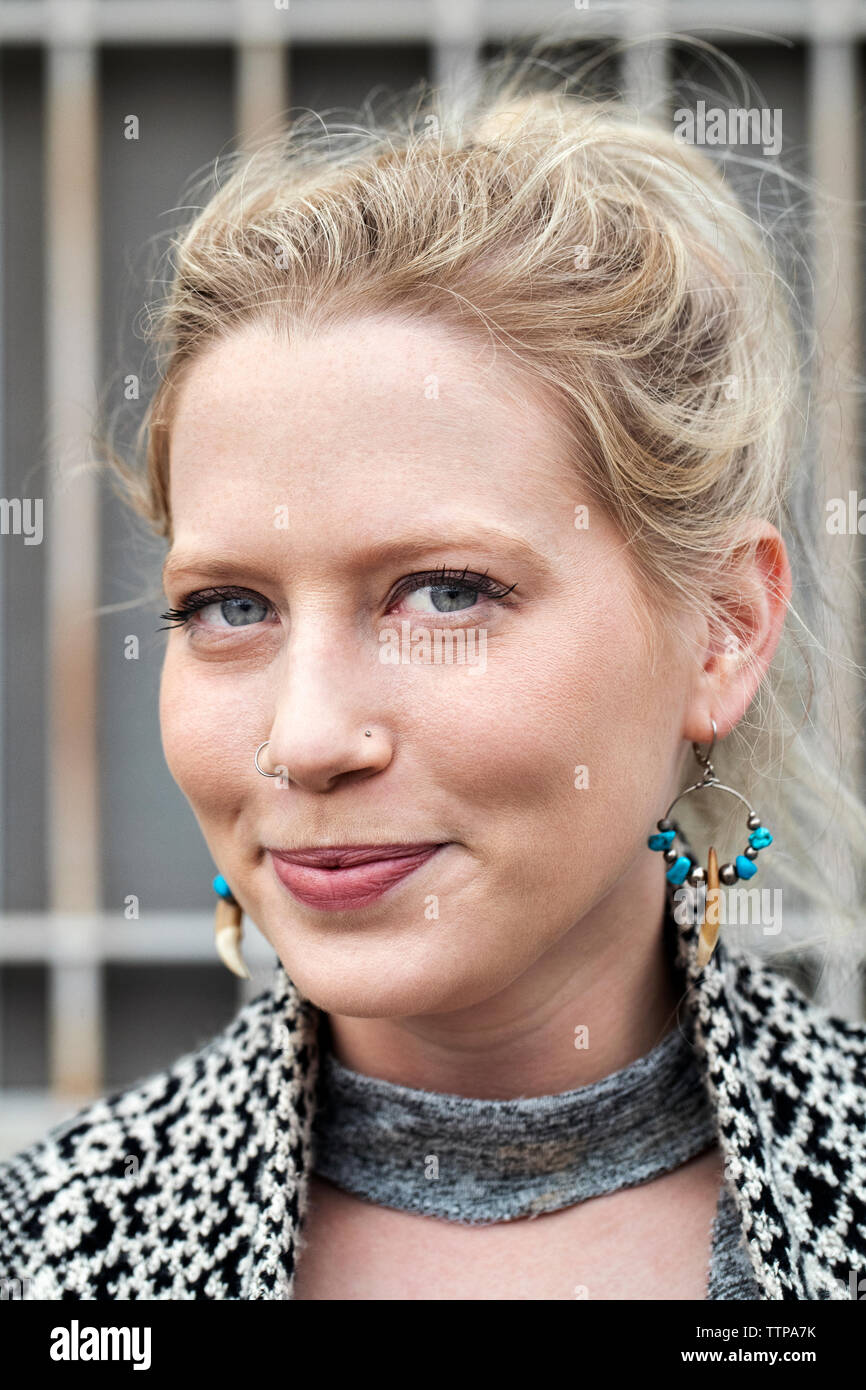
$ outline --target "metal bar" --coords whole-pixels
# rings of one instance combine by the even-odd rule
[[[97,112],[94,51],[88,44],[65,40],[72,10],[54,9],[59,24],[46,57],[46,167],[45,172],[48,449],[50,485],[47,549],[49,720],[48,799],[50,823],[50,896],[54,910],[92,909],[99,905],[101,889],[96,726],[98,653],[95,611],[98,588],[98,496],[94,474],[86,467],[86,448],[94,416],[98,365]],[[99,968],[91,961],[79,967],[52,969],[50,1001],[52,1080],[56,1095],[98,1089],[102,1074],[102,1041]]]
[[[213,914],[197,912],[160,912],[130,921],[114,913],[54,913],[22,912],[4,914],[0,919],[0,961],[23,963],[48,962],[52,964],[112,961],[146,963],[192,962],[219,963],[213,945]],[[243,948],[245,958],[251,963],[273,963],[275,955],[273,948],[259,932],[245,924]]]
[[[274,16],[273,6],[263,6],[256,0],[239,0],[237,19],[238,28],[235,52],[235,122],[237,137],[245,147],[251,148],[260,140],[277,131],[285,122],[285,115],[288,104],[287,51],[288,32],[285,26],[274,26],[271,22]]]
[[[204,963],[221,967],[213,943],[213,915],[209,912],[183,912],[148,913],[137,921],[129,921],[115,913],[74,914],[10,913],[0,917],[0,963],[39,963],[79,965],[87,961],[149,964]],[[243,954],[251,969],[267,969],[277,964],[277,953],[262,933],[244,919]],[[807,943],[814,938],[814,924],[798,913],[786,914],[786,941]],[[774,938],[763,934],[756,925],[749,941],[757,952],[776,949]],[[743,923],[743,934],[749,932],[748,924]]]
[[[237,141],[250,150],[285,126],[289,102],[288,56],[288,27],[282,24],[274,25],[274,7],[264,7],[255,0],[237,0],[238,36],[235,51],[235,123]],[[262,988],[261,970],[251,969],[251,979],[237,981],[237,995],[239,1007],[249,1002]],[[197,933],[196,946],[206,943],[207,959],[214,959],[212,915],[207,933]],[[249,968],[255,964],[247,931],[244,943],[244,957]]]
[[[236,0],[96,0],[62,0],[64,30],[85,33],[94,44],[228,44],[238,39],[238,22]],[[428,0],[378,0],[368,5],[352,0],[261,0],[261,25],[267,23],[273,36],[289,35],[293,42],[355,43],[436,41],[436,14]],[[823,21],[805,0],[730,0],[723,8],[709,0],[669,0],[670,29],[730,43],[739,41],[777,43],[780,39],[803,40],[819,30]],[[487,0],[479,5],[480,32],[486,40],[553,29],[564,32],[571,14],[559,0]],[[0,8],[0,43],[53,43],[57,36],[57,20],[52,0],[4,0]],[[640,8],[641,0],[629,5],[594,0],[573,11],[575,31],[590,40],[621,32],[630,12]],[[866,35],[866,12],[860,7],[845,12],[846,34],[852,40]],[[831,12],[839,0],[820,0],[825,10]]]
[[[652,2],[629,6],[625,33],[626,45],[622,54],[622,79],[624,99],[642,114],[651,114],[660,120],[668,120],[669,114],[671,81],[670,70],[670,44],[665,36],[669,29],[669,6],[666,0],[652,0]]]
[[[826,642],[831,653],[843,652],[849,633],[857,644],[852,658],[862,662],[863,626],[856,593],[848,581],[846,567],[854,561],[861,538],[830,535],[825,526],[825,501],[860,489],[859,416],[856,394],[847,385],[859,374],[862,346],[859,340],[860,279],[858,185],[860,167],[858,55],[848,36],[854,10],[841,4],[836,10],[817,4],[815,11],[817,37],[808,54],[809,146],[815,175],[832,199],[832,238],[824,221],[812,240],[816,324],[822,341],[820,392],[832,398],[832,408],[818,412],[815,448],[818,476],[817,548],[840,615],[826,614]],[[863,1014],[862,981],[852,953],[831,938],[830,956],[819,980],[818,999],[841,1015],[859,1019]],[[856,751],[860,740],[859,680],[840,672],[840,746],[848,749],[848,766],[862,789],[864,769]],[[832,861],[834,878],[853,900],[858,867],[841,859],[831,836],[820,852]],[[824,718],[818,717],[823,727],[831,727],[829,708]]]
[[[7,446],[6,423],[5,309],[5,246],[3,234],[5,223],[6,196],[4,91],[0,72],[0,492],[6,497],[6,450]],[[4,556],[0,568],[0,911],[6,908],[6,857],[5,804],[6,800],[5,709],[5,642],[4,618],[6,605]],[[6,979],[0,964],[0,1083],[4,1074],[3,1059],[3,1007]]]
[[[437,0],[433,7],[432,62],[432,79],[433,85],[446,91],[471,91],[475,86],[479,73],[479,52],[481,44],[481,0]]]

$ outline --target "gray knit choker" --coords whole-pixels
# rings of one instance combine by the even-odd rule
[[[339,1062],[329,1047],[329,1028],[323,1015],[320,1029],[321,1051],[318,1100],[313,1129],[315,1172],[347,1191],[380,1205],[470,1224],[500,1222],[564,1208],[593,1197],[650,1180],[677,1167],[707,1149],[717,1138],[713,1116],[686,1026],[678,1023],[650,1052],[615,1073],[577,1089],[550,1096],[504,1100],[482,1100],[410,1088],[357,1073]]]

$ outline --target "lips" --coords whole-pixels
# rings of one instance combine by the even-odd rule
[[[440,841],[427,843],[353,846],[293,851],[270,850],[276,874],[285,887],[299,900],[310,906],[327,911],[337,911],[364,906],[374,901],[425,863],[444,846]]]

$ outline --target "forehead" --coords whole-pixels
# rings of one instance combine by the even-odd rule
[[[303,539],[303,525],[363,524],[366,517],[380,526],[404,524],[408,518],[470,508],[513,527],[516,513],[540,521],[550,506],[567,516],[580,488],[573,463],[565,457],[560,417],[550,392],[515,369],[501,347],[433,320],[406,320],[385,316],[353,321],[289,341],[263,325],[250,326],[209,347],[187,370],[176,400],[170,443],[170,491],[175,540],[186,530],[207,527],[237,531],[272,519],[276,508],[285,508],[295,541]]]

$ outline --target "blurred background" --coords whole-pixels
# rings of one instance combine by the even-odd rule
[[[0,0],[0,469],[5,520],[0,541],[0,1157],[16,1151],[94,1095],[131,1083],[206,1041],[265,983],[277,958],[249,923],[243,948],[254,978],[240,983],[218,961],[213,945],[213,864],[192,814],[165,767],[159,738],[157,692],[165,635],[158,634],[160,545],[146,540],[88,464],[88,437],[102,405],[119,412],[129,442],[148,399],[142,317],[162,288],[151,281],[168,234],[181,216],[185,184],[238,144],[272,133],[293,107],[309,107],[345,118],[365,99],[375,102],[424,76],[438,85],[467,80],[505,45],[557,27],[585,57],[613,38],[629,41],[586,79],[668,119],[680,105],[731,105],[718,73],[685,39],[708,40],[747,70],[761,105],[784,113],[780,166],[817,177],[833,199],[832,238],[799,194],[791,275],[799,277],[830,362],[860,364],[863,165],[859,139],[866,46],[866,5],[842,0],[733,0],[729,3],[549,3],[545,0],[67,0]],[[810,446],[823,462],[818,497],[864,496],[856,393],[840,389]],[[851,971],[813,973],[804,958],[803,978],[841,1014],[864,1016],[862,978]],[[43,499],[43,535],[27,528],[22,499]],[[862,617],[841,579],[838,621],[849,627]],[[826,545],[822,508],[816,508],[816,545]],[[855,701],[848,734],[860,734]],[[684,37],[659,42],[657,30]]]

